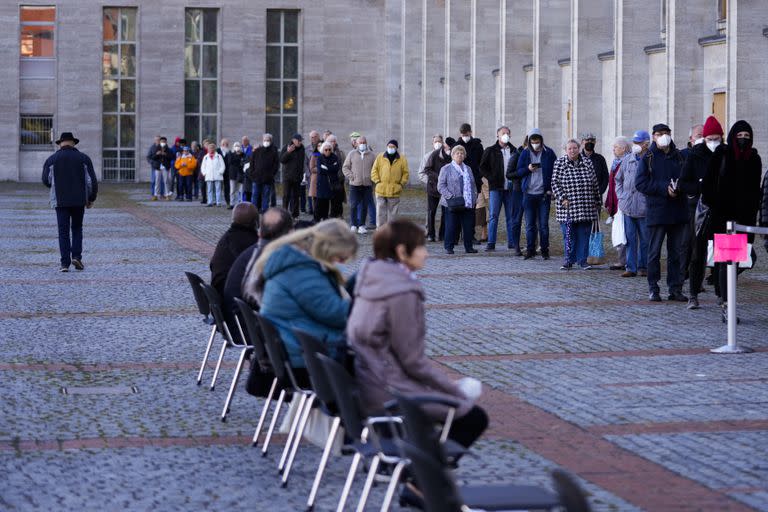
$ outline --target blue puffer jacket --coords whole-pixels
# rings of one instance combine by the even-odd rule
[[[676,198],[670,197],[667,189],[672,180],[678,180],[681,175],[683,160],[681,154],[671,142],[669,150],[666,154],[653,143],[650,147],[644,159],[645,167],[637,174],[635,183],[636,189],[646,195],[647,201],[646,221],[648,226],[679,224],[688,223],[687,198],[681,189]]]
[[[554,166],[557,156],[553,150],[542,143],[541,168],[542,175],[545,194],[551,191],[551,182]],[[531,162],[530,157],[530,149],[526,148],[521,153],[517,162],[517,174],[522,180],[522,192],[527,195],[528,186],[530,178],[531,172],[528,167]]]
[[[346,343],[344,334],[350,309],[350,300],[342,297],[333,276],[323,269],[318,262],[305,253],[289,245],[279,249],[270,256],[263,271],[265,281],[260,313],[275,324],[285,345],[292,367],[304,368],[305,366],[300,345],[294,334],[293,329],[301,330],[315,337],[328,347],[331,357],[342,358]]]

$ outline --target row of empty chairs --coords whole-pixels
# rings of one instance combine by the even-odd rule
[[[380,510],[389,511],[399,486],[403,488],[399,504],[437,512],[455,512],[471,510],[563,510],[570,512],[588,512],[589,508],[583,493],[570,475],[557,469],[552,475],[556,493],[534,486],[503,484],[476,486],[458,486],[451,472],[467,451],[447,437],[457,404],[443,398],[428,396],[399,396],[387,406],[387,415],[366,417],[360,407],[354,379],[340,363],[330,357],[322,344],[307,333],[295,331],[302,348],[311,387],[301,387],[294,373],[278,331],[272,323],[240,299],[235,299],[238,310],[233,327],[226,322],[219,293],[195,274],[187,272],[197,305],[205,323],[211,327],[197,380],[199,386],[218,332],[222,343],[210,386],[213,391],[227,349],[239,350],[239,357],[220,418],[225,422],[245,360],[255,356],[258,365],[267,360],[270,365],[260,368],[265,375],[273,375],[268,394],[261,409],[252,442],[255,448],[261,441],[261,456],[266,457],[277,424],[285,405],[294,400],[298,402],[277,467],[282,487],[286,488],[306,428],[313,411],[327,416],[331,425],[307,499],[307,510],[313,510],[334,443],[342,428],[346,438],[343,454],[353,455],[336,507],[337,512],[345,510],[361,461],[368,469],[356,510],[362,512],[366,507],[370,493],[378,475],[389,479]],[[450,412],[441,430],[436,430],[434,423],[420,407],[431,402],[448,406]],[[272,415],[265,436],[261,439],[270,411]],[[232,337],[231,327],[237,330],[238,337]]]

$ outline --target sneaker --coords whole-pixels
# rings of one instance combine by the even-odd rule
[[[591,270],[593,267],[590,265],[581,265],[580,268],[582,270]]]
[[[560,268],[560,270],[568,270],[572,269],[572,264],[568,263],[564,263]]]
[[[61,272],[69,272],[69,266],[64,266],[62,265],[59,270]]]
[[[452,249],[446,249],[446,254],[454,255],[452,254],[454,254],[454,250]]]
[[[357,232],[357,227],[355,226],[350,226],[350,231],[353,232]]]
[[[636,272],[626,271],[621,274],[621,277],[625,278],[629,278],[634,277],[638,274],[634,273]]]
[[[660,296],[659,292],[651,292],[649,296],[649,301],[654,302],[661,302],[662,300]]]
[[[73,258],[72,260],[72,264],[76,270],[80,271],[84,270],[84,266],[81,260]]]
[[[668,300],[671,301],[684,302],[688,302],[688,297],[686,296],[681,292],[673,292],[668,295]]]
[[[488,243],[485,249],[485,252],[494,252],[495,250],[495,244]]]
[[[700,309],[699,301],[698,301],[697,297],[693,296],[691,297],[690,297],[686,306],[688,310],[693,310]]]
[[[359,234],[363,234],[363,235],[367,233],[367,229],[363,226],[359,226],[357,229],[357,233]]]

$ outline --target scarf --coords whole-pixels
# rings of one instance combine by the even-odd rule
[[[473,179],[472,175],[468,167],[464,164],[458,165],[454,160],[451,165],[462,174],[463,183],[462,184],[462,192],[466,209],[467,208],[474,208],[472,193]]]
[[[618,199],[616,189],[615,177],[619,170],[621,163],[621,159],[615,158],[612,165],[609,177],[609,184],[605,202],[605,206],[609,216],[613,217],[618,212]]]

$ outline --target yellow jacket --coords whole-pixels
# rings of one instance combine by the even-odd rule
[[[185,156],[180,156],[176,158],[174,166],[179,172],[179,176],[190,176],[194,175],[197,165],[197,161],[195,157],[191,155]]]
[[[381,153],[377,157],[371,170],[371,179],[375,186],[375,195],[388,198],[396,198],[400,196],[404,185],[408,183],[409,177],[409,172],[407,160],[404,156],[400,155],[391,164],[385,153]]]

